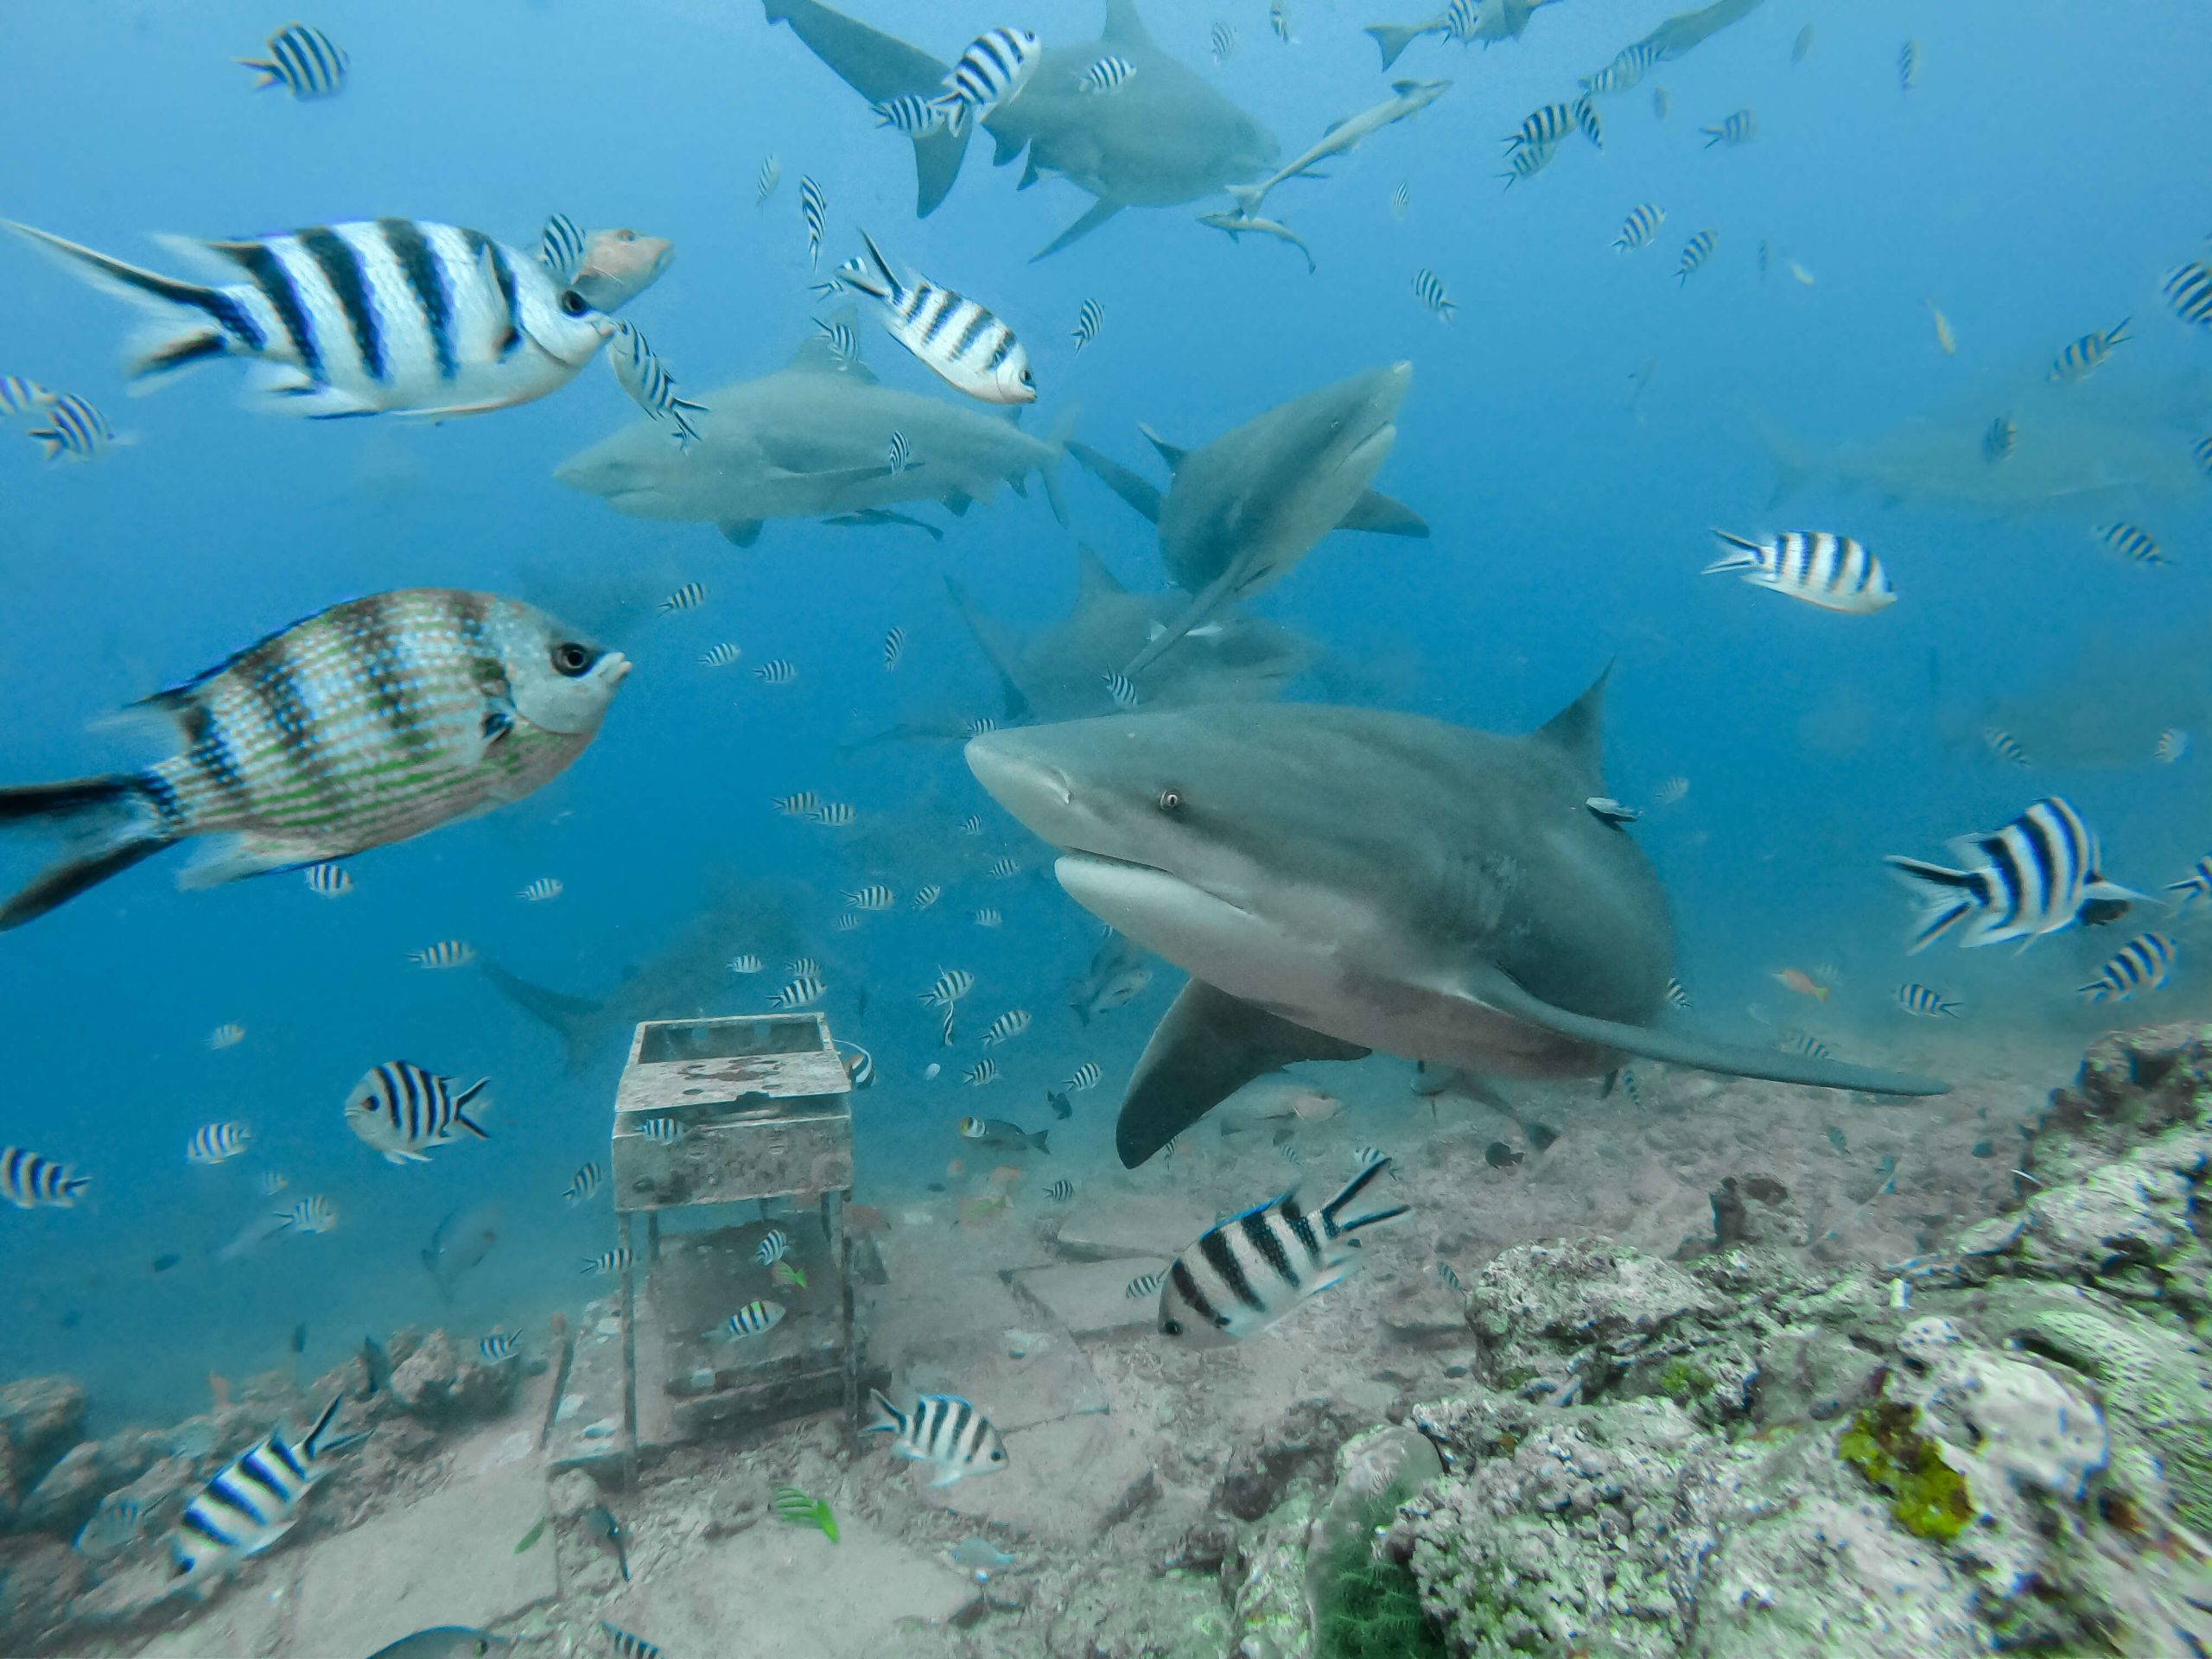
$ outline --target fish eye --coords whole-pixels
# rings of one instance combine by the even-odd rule
[[[593,654],[585,645],[574,642],[565,642],[553,648],[552,664],[559,673],[569,677],[579,677],[588,669],[594,659]]]
[[[1171,788],[1163,791],[1158,798],[1157,804],[1163,812],[1173,814],[1179,811],[1183,804],[1183,798],[1178,791]]]
[[[1033,385],[1033,379],[1031,372],[1025,369],[1020,372],[1019,379],[1024,386]]]
[[[994,1449],[990,1454],[990,1460],[995,1463],[1005,1461],[1006,1454],[1003,1449]]]
[[[637,233],[632,229],[624,228],[616,232],[615,235],[618,240],[626,243],[635,239]]]
[[[1179,1336],[1184,1330],[1180,1321],[1171,1319],[1162,1322],[1161,1328],[1163,1333],[1172,1336]]]
[[[563,291],[558,300],[559,308],[565,315],[573,318],[582,317],[589,308],[588,303],[577,290],[572,288]]]

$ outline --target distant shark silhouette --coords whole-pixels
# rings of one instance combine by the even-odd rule
[[[1193,71],[1160,50],[1146,30],[1133,0],[1108,0],[1101,39],[1077,45],[1048,46],[1025,86],[982,121],[995,140],[994,164],[1005,165],[1027,150],[1021,188],[1046,175],[1058,175],[1097,199],[1095,206],[1034,257],[1042,259],[1093,231],[1128,207],[1164,207],[1194,201],[1262,175],[1280,160],[1280,147],[1272,134]],[[874,105],[905,94],[940,94],[952,66],[812,0],[763,0],[768,21],[785,22],[816,55]],[[972,126],[956,137],[944,128],[914,140],[918,214],[925,217],[942,202],[956,181]],[[1109,54],[1128,62],[1136,73],[1110,92],[1084,92],[1078,84],[1098,58]]]

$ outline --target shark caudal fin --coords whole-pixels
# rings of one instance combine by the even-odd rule
[[[135,382],[167,375],[227,354],[251,355],[254,325],[241,307],[221,289],[162,276],[32,226],[10,221],[8,226],[85,281],[129,301],[147,316],[146,325],[130,341],[124,372]]]
[[[565,1045],[567,1070],[571,1077],[583,1071],[588,1064],[594,1032],[591,1021],[602,1010],[602,1003],[559,993],[522,978],[485,959],[479,965],[497,989],[524,1011],[560,1034]]]
[[[785,23],[816,56],[874,107],[909,93],[931,99],[943,95],[951,67],[915,48],[811,0],[763,0],[767,22]],[[964,125],[957,132],[941,126],[912,140],[917,166],[917,217],[927,217],[946,198],[957,176],[973,128]]]
[[[1377,24],[1366,27],[1363,31],[1376,41],[1381,53],[1381,67],[1388,71],[1413,41],[1430,31],[1433,24],[1408,25]]]
[[[1782,505],[1804,487],[1815,471],[1814,459],[1802,444],[1771,419],[1755,409],[1747,415],[1748,423],[1776,474],[1776,485],[1766,505],[1770,510]]]

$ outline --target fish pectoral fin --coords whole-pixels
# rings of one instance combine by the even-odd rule
[[[1345,1060],[1363,1058],[1370,1050],[1309,1029],[1192,978],[1185,986],[1156,1028],[1135,1070],[1116,1125],[1116,1149],[1126,1168],[1136,1168],[1247,1082],[1298,1060]]]
[[[243,833],[210,837],[177,877],[180,889],[197,890],[251,876],[302,868],[339,855],[297,842]]]
[[[1157,524],[1162,508],[1162,493],[1151,483],[1084,442],[1071,440],[1066,446],[1070,454],[1148,520]]]
[[[1432,534],[1428,524],[1414,509],[1377,491],[1367,491],[1338,523],[1338,529],[1361,531],[1425,539]]]
[[[1700,1039],[1682,1033],[1600,1019],[1560,1008],[1528,992],[1502,969],[1484,965],[1464,979],[1456,994],[1487,1008],[1594,1047],[1728,1075],[1840,1090],[1919,1096],[1948,1093],[1951,1085],[1940,1080],[1792,1053]]]
[[[480,724],[480,732],[483,747],[479,755],[480,760],[494,745],[512,733],[517,723],[517,716],[512,700],[504,696],[488,700]]]
[[[246,377],[242,400],[258,410],[308,418],[328,419],[373,415],[379,410],[364,398],[322,382],[296,365],[264,363],[254,365]]]

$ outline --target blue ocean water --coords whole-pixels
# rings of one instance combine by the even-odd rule
[[[1143,423],[1192,445],[1323,382],[1384,362],[1415,366],[1382,487],[1433,529],[1427,541],[1340,535],[1254,608],[1315,639],[1334,674],[1295,694],[1351,696],[1450,720],[1519,729],[1614,664],[1610,783],[1646,805],[1662,779],[1691,780],[1637,830],[1666,879],[1682,936],[1683,976],[1716,1028],[1796,1014],[1769,977],[1833,962],[1848,994],[1822,1016],[1840,1053],[1878,1060],[1898,1034],[1887,999],[1908,976],[1965,988],[1985,1034],[2133,1018],[2080,1008],[2073,988],[2126,932],[1907,963],[1886,855],[1994,826],[2062,791],[2100,831],[2113,879],[2154,893],[2206,849],[2209,486],[2152,494],[2122,480],[2005,515],[1914,487],[1847,491],[1817,476],[1783,505],[1750,417],[1763,412],[1815,449],[1980,430],[2068,341],[2133,317],[2093,404],[2119,427],[2177,442],[2212,434],[2212,340],[2158,296],[2166,270],[2207,256],[2212,40],[2184,4],[1818,8],[1771,1],[1606,101],[1603,152],[1575,136],[1541,176],[1502,189],[1499,141],[1659,22],[1669,3],[1543,7],[1520,40],[1472,49],[1417,41],[1393,73],[1452,77],[1452,89],[1398,127],[1268,199],[1315,252],[1238,245],[1194,222],[1194,207],[1136,210],[1037,264],[1090,199],[1052,180],[1026,193],[976,149],[950,200],[917,221],[910,150],[788,32],[749,3],[488,3],[462,11],[333,3],[312,20],[352,52],[340,97],[307,105],[248,91],[243,56],[280,20],[227,3],[13,7],[3,19],[11,160],[0,213],[163,270],[154,232],[219,238],[385,213],[477,226],[524,249],[553,211],[677,246],[673,267],[627,313],[689,390],[781,365],[822,315],[797,205],[803,173],[831,205],[825,264],[868,228],[894,257],[976,294],[1028,342],[1041,405],[1024,423],[1041,434],[1072,403],[1089,442],[1157,478]],[[201,1376],[285,1363],[303,1319],[310,1369],[407,1321],[512,1325],[576,1295],[575,1264],[613,1241],[604,1204],[571,1210],[560,1191],[585,1158],[604,1156],[619,1040],[570,1076],[559,1044],[469,970],[425,974],[404,956],[442,938],[577,995],[615,988],[733,883],[792,882],[839,1034],[874,1053],[880,1080],[860,1103],[864,1198],[918,1193],[963,1147],[950,1128],[963,1111],[1046,1122],[1042,1090],[1095,1058],[1107,1084],[1054,1139],[1078,1169],[1110,1161],[1110,1103],[1177,976],[1076,1028],[1061,990],[1096,928],[1039,874],[1042,851],[995,810],[948,744],[838,745],[907,718],[996,715],[995,683],[944,595],[949,570],[1017,626],[1066,607],[1078,535],[1134,586],[1162,580],[1151,530],[1071,463],[1072,532],[1010,495],[911,532],[775,521],[755,548],[619,515],[551,482],[552,467],[636,417],[596,366],[549,399],[486,417],[424,426],[263,416],[238,407],[238,371],[215,365],[140,401],[124,395],[126,309],[16,245],[1,251],[0,367],[95,402],[133,442],[86,464],[1,434],[0,779],[67,778],[140,763],[163,751],[86,722],[344,597],[415,584],[508,593],[627,651],[638,662],[603,733],[569,774],[525,803],[351,861],[357,891],[324,902],[292,875],[178,893],[171,855],[1,940],[7,1079],[0,1140],[60,1157],[95,1178],[74,1211],[4,1212],[10,1370],[73,1371],[104,1413],[179,1415],[201,1399]],[[1295,45],[1251,1],[1143,8],[1159,42],[1247,107],[1287,151],[1386,94],[1361,8],[1291,3]],[[1834,615],[1699,573],[1709,529],[1832,529],[1884,558],[1900,601],[1869,618]],[[490,1143],[442,1149],[427,1167],[387,1168],[340,1121],[343,1092],[369,1065],[394,1058],[490,1077]],[[981,980],[969,1027],[1021,1006],[1038,1018],[988,1091],[959,1084],[918,1000],[937,968]],[[1978,738],[1988,709],[2113,707],[2119,746],[2021,772],[1994,763]],[[442,1217],[489,1194],[506,1204],[506,1233],[452,1308],[416,1259]],[[289,1178],[286,1198],[327,1194],[339,1230],[233,1263],[207,1259],[262,1204],[254,1177]],[[896,856],[969,812],[1031,869],[1009,881]],[[868,6],[868,22],[949,59],[995,16]],[[863,815],[868,856],[772,810],[769,797],[802,788]],[[2174,563],[2146,571],[2113,558],[2089,533],[2116,517],[2153,526]],[[216,1170],[184,1164],[194,1128],[251,1122],[254,1155]],[[1020,20],[1050,42],[1095,33],[1093,2],[1031,4]],[[952,397],[869,323],[867,360],[889,385]],[[833,936],[839,893],[880,878],[901,910]],[[1695,130],[1754,107],[1759,132],[1743,148],[1707,150]],[[1617,254],[1619,225],[1646,200],[1669,218],[1650,248]],[[1443,324],[1414,300],[1416,270],[1433,270],[1459,305]],[[2201,1005],[2191,937],[2160,1010]],[[1078,357],[1067,338],[1085,299],[1103,308],[1101,340]],[[1711,262],[1675,280],[1681,245],[1699,228],[1719,236]],[[724,997],[746,1010],[780,983],[780,957]],[[2146,671],[2121,683],[2075,671],[2087,649]],[[2195,713],[2192,752],[2171,766],[2151,743]],[[703,607],[662,616],[658,602],[685,582],[709,590]],[[1208,35],[1232,16],[1239,42],[1211,67]],[[708,646],[741,643],[746,665],[702,669]],[[763,687],[750,665],[784,658],[800,677]],[[779,156],[782,183],[753,204],[760,158]],[[902,906],[924,881],[949,880],[925,916]],[[1917,41],[1919,83],[1897,86],[1897,56]],[[246,1039],[211,1052],[207,1034],[238,1021]]]

